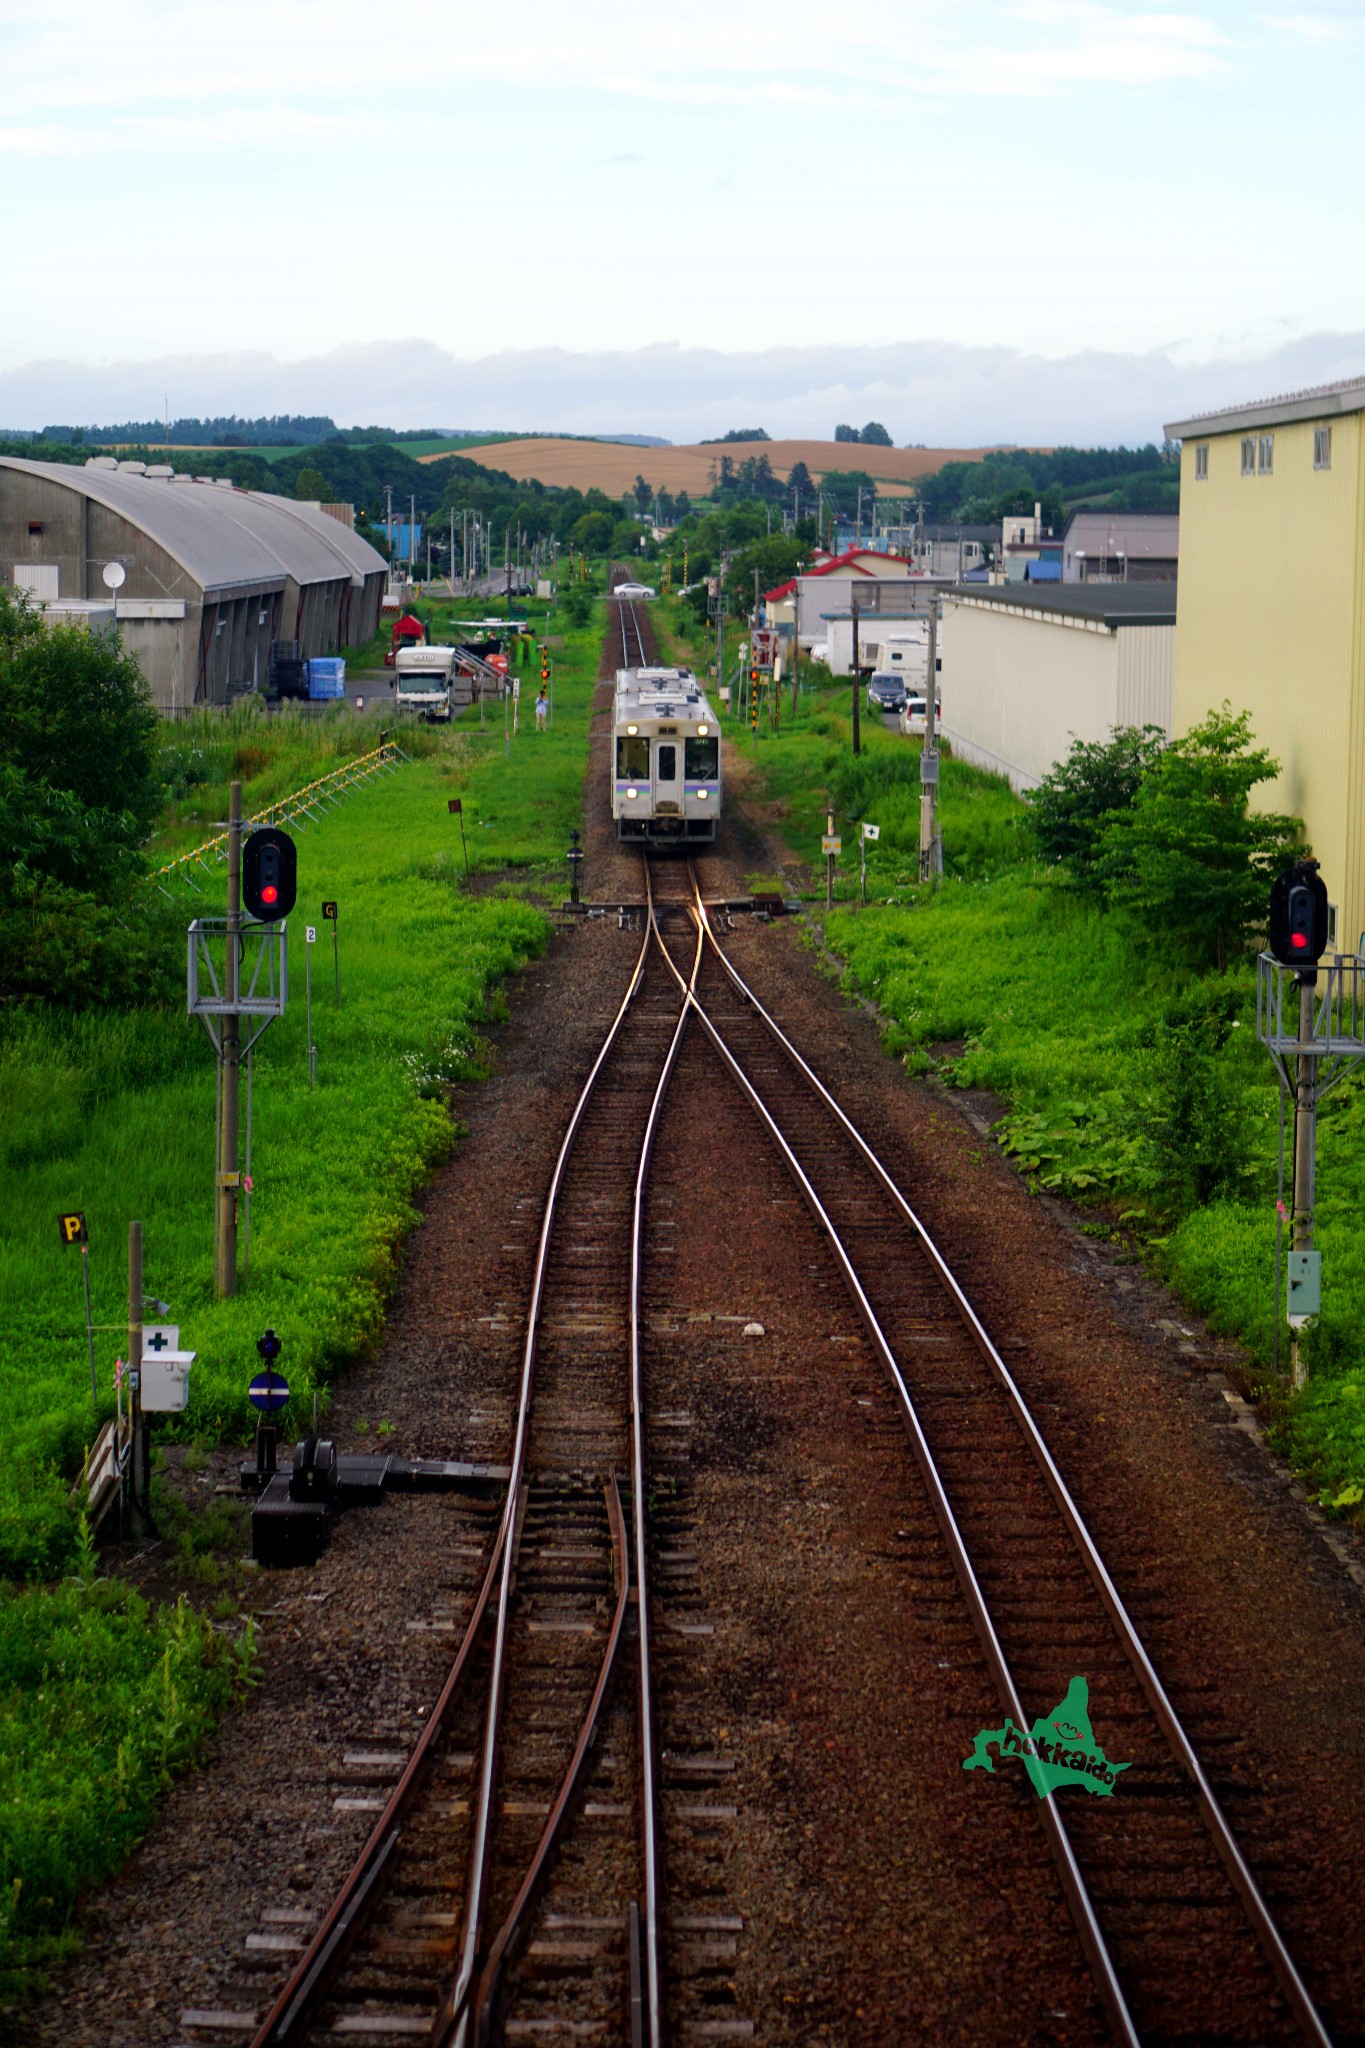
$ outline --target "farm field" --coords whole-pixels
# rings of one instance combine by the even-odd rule
[[[642,473],[652,486],[674,492],[685,489],[693,498],[709,494],[722,455],[730,455],[736,463],[761,453],[767,456],[775,473],[784,478],[800,460],[817,480],[827,472],[860,469],[872,474],[888,495],[952,461],[975,461],[988,451],[981,449],[899,449],[821,440],[776,440],[759,443],[697,444],[656,448],[545,437],[500,442],[496,457],[481,458],[472,448],[460,450],[520,479],[534,478],[545,484],[582,489],[599,488],[610,496],[620,496]],[[436,454],[422,454],[423,462],[440,459]]]

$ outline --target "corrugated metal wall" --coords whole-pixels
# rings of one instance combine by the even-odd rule
[[[1015,790],[1034,786],[1069,750],[1072,738],[1103,740],[1117,721],[1120,636],[1092,623],[1073,625],[1029,614],[1021,609],[963,601],[953,609],[942,670],[943,727],[955,754],[1007,776]]]
[[[1365,762],[1365,706],[1362,702],[1362,558],[1365,487],[1361,458],[1361,415],[1333,418],[1331,470],[1313,469],[1313,422],[1275,426],[1272,472],[1241,475],[1241,432],[1208,437],[1208,479],[1195,478],[1196,439],[1185,441],[1182,455],[1181,538],[1175,701],[1176,731],[1185,732],[1225,699],[1250,712],[1255,738],[1281,762],[1281,775],[1252,794],[1258,807],[1301,815],[1339,915],[1341,939],[1352,944],[1365,921],[1365,840],[1360,812]]]
[[[1169,737],[1173,732],[1175,681],[1176,628],[1167,625],[1121,626],[1117,633],[1118,647],[1116,724],[1140,727],[1147,724],[1159,725]]]

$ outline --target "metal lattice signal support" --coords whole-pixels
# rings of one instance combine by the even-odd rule
[[[259,1020],[241,1052],[247,1055],[271,1021],[284,1014],[287,1000],[287,924],[254,925],[243,928],[239,991],[234,1000],[225,993],[226,974],[220,975],[212,947],[215,937],[226,942],[230,923],[225,917],[193,920],[187,933],[187,1010],[201,1020],[218,1056],[222,1056],[222,1018],[237,1015]],[[250,942],[256,941],[255,956],[248,971]]]
[[[1291,1093],[1295,1104],[1294,1174],[1292,1188],[1292,1256],[1311,1255],[1315,1197],[1316,1118],[1318,1105],[1343,1077],[1351,1064],[1365,1056],[1365,957],[1337,953],[1311,971],[1294,969],[1264,951],[1258,958],[1256,1030],[1258,1038],[1270,1054],[1279,1082],[1279,1134],[1276,1221],[1275,1315],[1275,1365],[1278,1372],[1285,1209],[1285,1104]],[[1289,1319],[1294,1330],[1293,1375],[1296,1386],[1302,1383],[1298,1357],[1298,1327],[1317,1311],[1316,1266],[1308,1276],[1310,1308],[1297,1315],[1292,1295],[1296,1279],[1292,1271]]]
[[[286,923],[242,926],[239,916],[194,920],[187,936],[187,1010],[201,1020],[215,1052],[215,1130],[218,1134],[219,1168],[215,1175],[215,1229],[219,1295],[236,1293],[236,1206],[239,1187],[244,1197],[242,1245],[245,1272],[249,1269],[254,1046],[272,1021],[285,1013],[288,988]],[[237,1171],[237,1090],[241,1062],[246,1061],[247,1089],[245,1177]],[[229,901],[235,908],[235,866],[230,872]],[[242,1042],[243,1022],[250,1033]]]
[[[372,780],[378,774],[392,772],[410,756],[395,742],[389,740],[259,811],[244,822],[247,830],[265,826],[304,825],[327,810],[334,809],[347,792]],[[212,877],[215,866],[228,860],[228,833],[223,831],[155,871],[149,879],[170,896],[167,881],[180,881],[198,889],[203,887],[198,870]]]

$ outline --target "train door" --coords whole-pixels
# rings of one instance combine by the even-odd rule
[[[681,817],[683,809],[682,748],[677,738],[659,738],[655,744],[655,763],[654,790],[656,815]]]

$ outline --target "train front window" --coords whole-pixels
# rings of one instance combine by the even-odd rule
[[[673,742],[660,742],[658,746],[657,759],[657,778],[660,783],[671,783],[677,779],[677,748]]]
[[[687,780],[715,780],[719,771],[719,742],[717,737],[702,738],[690,737],[685,740],[685,774]]]
[[[647,781],[649,774],[649,755],[650,743],[647,737],[617,737],[617,778],[638,782]]]

